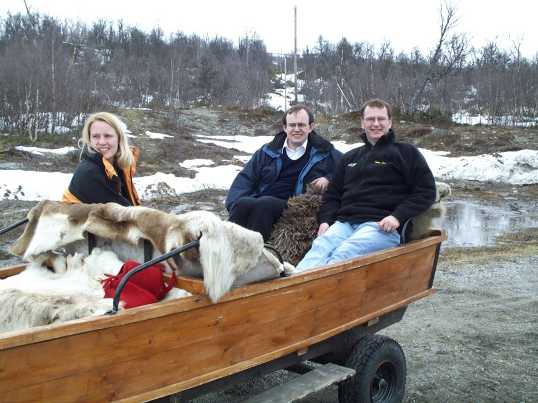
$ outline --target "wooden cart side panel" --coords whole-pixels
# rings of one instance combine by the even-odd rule
[[[212,303],[204,295],[195,295],[192,297],[153,304],[122,312],[120,315],[110,316],[90,317],[64,323],[55,324],[13,332],[8,332],[0,335],[0,351],[6,349],[24,345],[87,332],[94,332],[101,329],[123,326],[128,324],[170,315],[179,312],[200,309]],[[224,296],[222,302],[246,298],[261,293],[302,284],[315,279],[330,277],[336,273],[348,270],[354,270],[358,267],[363,267],[395,257],[414,253],[422,249],[428,248],[432,245],[438,245],[446,236],[438,230],[432,237],[412,242],[399,247],[381,251],[343,263],[338,263],[305,273],[272,281],[252,284],[233,290]],[[198,280],[191,280],[193,290],[195,294],[203,288],[203,283]]]
[[[166,320],[155,319],[111,329],[105,329],[72,337],[58,339],[45,344],[39,343],[28,345],[24,360],[21,360],[21,349],[11,349],[4,352],[2,359],[11,358],[9,373],[0,373],[0,385],[8,384],[12,388],[51,377],[60,377],[73,372],[90,369],[96,365],[105,367],[117,362],[147,357],[159,350],[167,350],[175,348],[186,348],[190,345],[199,343],[216,344],[222,334],[232,333],[237,328],[240,332],[257,331],[261,327],[309,314],[327,301],[332,302],[336,291],[343,297],[349,294],[355,297],[364,293],[364,271],[355,271],[352,278],[347,276],[346,287],[340,287],[343,274],[327,280],[321,288],[317,282],[308,283],[303,287],[294,287],[280,296],[277,291],[241,300],[209,306],[200,310],[183,312],[167,317]],[[57,362],[50,369],[50,356],[58,356],[67,351],[73,359]],[[25,379],[24,375],[30,366],[33,377]],[[46,355],[41,353],[46,346],[48,351]]]
[[[330,276],[276,289],[242,298],[226,300],[221,303],[128,324],[16,347],[0,352],[0,395],[12,402],[35,400],[35,396],[51,397],[55,400],[84,401],[154,398],[166,393],[173,393],[259,364],[292,352],[297,348],[307,346],[356,325],[358,321],[390,307],[397,307],[422,294],[427,288],[430,273],[435,249],[434,245],[409,256],[396,256],[368,267],[345,271],[336,271]],[[75,386],[56,389],[53,395],[47,395],[51,385],[58,383]],[[384,294],[382,299],[376,298],[377,294]]]
[[[366,311],[375,311],[383,308],[390,301],[403,299],[407,296],[412,295],[429,288],[429,283],[433,262],[435,258],[435,248],[427,248],[419,251],[412,255],[408,254],[387,260],[384,265],[382,262],[371,265],[368,270],[368,293],[369,297],[366,303]]]
[[[187,291],[192,294],[196,294],[205,295],[207,294],[204,286],[203,279],[194,278],[190,277],[182,276],[177,276],[176,283],[176,287]]]
[[[18,274],[24,270],[26,266],[26,263],[20,263],[22,264],[12,265],[14,266],[5,267],[0,269],[0,279],[2,279]]]
[[[176,391],[197,385],[203,377],[213,372],[213,380],[231,373],[229,368],[236,366],[234,372],[254,366],[267,361],[259,359],[270,351],[279,353],[273,359],[285,355],[282,350],[291,345],[296,344],[320,333],[321,330],[329,330],[338,322],[353,320],[354,314],[351,309],[356,306],[356,302],[351,302],[349,297],[314,310],[270,322],[257,326],[236,326],[229,329],[207,344],[190,345],[185,349],[178,349],[172,352],[161,353],[149,358],[144,367],[144,373],[138,373],[136,378],[129,379],[129,383],[124,384],[121,391],[117,390],[119,396],[128,396],[127,392],[139,387],[153,372],[152,368],[162,366],[162,362],[167,362],[166,368],[161,371],[161,377],[153,380],[163,386],[177,384],[179,380],[184,380],[177,386]],[[137,367],[136,362],[131,361],[109,368],[112,377],[119,374],[131,371]],[[157,389],[159,385],[155,384],[148,390]],[[181,366],[183,356],[187,365]],[[176,359],[170,361],[170,353]],[[146,392],[140,387],[141,394]],[[199,359],[193,363],[192,359]]]

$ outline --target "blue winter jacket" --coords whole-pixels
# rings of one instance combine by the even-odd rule
[[[233,182],[227,196],[225,206],[230,212],[237,200],[245,196],[257,197],[271,184],[278,179],[282,166],[282,148],[286,139],[286,134],[283,130],[275,136],[273,140],[257,150]],[[325,177],[332,181],[336,165],[342,154],[327,140],[313,131],[308,136],[309,154],[308,161],[300,173],[294,191],[294,195],[302,194],[306,189],[307,184],[320,177]]]

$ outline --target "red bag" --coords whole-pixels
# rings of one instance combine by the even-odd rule
[[[120,296],[120,301],[122,301],[125,309],[157,302],[164,298],[168,292],[176,283],[175,273],[168,279],[163,276],[164,265],[158,263],[147,268],[137,273],[131,277],[124,287]],[[128,260],[123,265],[117,275],[105,275],[108,277],[101,282],[105,293],[105,298],[113,298],[116,290],[123,277],[130,271],[141,264],[133,260]]]

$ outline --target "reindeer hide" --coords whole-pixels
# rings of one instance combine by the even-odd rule
[[[0,280],[0,332],[50,324],[89,316],[102,314],[113,306],[111,299],[104,299],[104,293],[99,280],[107,273],[116,273],[122,264],[112,252],[104,252],[97,248],[86,258],[79,254],[65,257],[66,272],[56,273],[44,269],[39,264],[33,263],[29,264],[27,268],[19,274]]]
[[[40,263],[58,271],[65,271],[65,262],[61,254],[54,253],[61,249],[73,250],[73,245],[79,245],[74,250],[80,252],[86,247],[83,241],[86,231],[112,243],[120,242],[134,246],[139,245],[143,239],[149,240],[158,254],[163,254],[199,238],[200,244],[198,249],[191,249],[177,258],[168,260],[169,265],[181,273],[196,273],[203,274],[205,287],[211,299],[215,302],[235,284],[241,284],[249,278],[264,279],[277,277],[284,268],[276,259],[267,257],[271,254],[264,253],[263,239],[259,233],[244,228],[232,223],[223,221],[215,214],[205,211],[195,211],[180,215],[168,214],[154,209],[142,207],[124,207],[114,203],[86,205],[75,205],[58,202],[45,201],[41,203],[29,213],[29,222],[25,230],[12,249],[14,253],[28,260]],[[264,268],[255,275],[242,277],[259,265]],[[48,226],[43,226],[41,222],[46,222]]]

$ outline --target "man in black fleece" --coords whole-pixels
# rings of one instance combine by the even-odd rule
[[[310,250],[296,267],[299,271],[352,258],[375,251],[399,245],[400,241],[399,228],[406,220],[419,214],[431,206],[435,198],[435,184],[433,176],[424,158],[417,148],[410,144],[396,142],[392,126],[390,105],[383,100],[373,99],[364,103],[360,111],[363,131],[362,137],[365,145],[350,151],[343,156],[337,167],[334,180],[330,183],[323,197],[323,202],[318,215],[319,226],[318,235]]]

